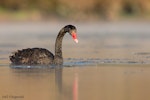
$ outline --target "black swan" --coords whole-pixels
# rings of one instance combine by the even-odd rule
[[[70,34],[75,42],[78,43],[78,41],[76,33],[76,27],[72,25],[66,25],[66,26],[62,28],[57,36],[55,44],[55,55],[52,54],[49,50],[42,48],[30,48],[19,50],[18,51],[13,53],[14,54],[10,56],[10,61],[11,61],[13,65],[61,65],[63,64],[62,49],[62,41],[65,34],[68,33]]]

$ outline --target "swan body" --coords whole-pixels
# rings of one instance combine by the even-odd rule
[[[63,64],[62,49],[62,41],[65,34],[68,33],[70,34],[75,42],[78,43],[76,32],[76,27],[72,25],[66,25],[66,26],[62,28],[58,34],[57,39],[56,37],[55,48],[55,55],[52,54],[49,50],[42,48],[30,48],[19,50],[15,52],[10,56],[10,60],[13,65],[61,65]]]

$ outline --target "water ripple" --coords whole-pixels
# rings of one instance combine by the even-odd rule
[[[129,59],[109,59],[105,58],[107,59],[95,58],[85,58],[87,59],[83,58],[67,58],[63,60],[65,61],[64,62],[63,67],[76,67],[91,66],[99,66],[105,64],[150,64],[149,61],[141,61]],[[7,62],[8,59],[4,58],[0,58],[0,66],[10,66],[12,68],[53,68],[56,66],[47,66],[43,65],[42,67],[42,65],[32,66],[23,65],[19,65],[15,66],[17,65],[12,65],[8,63],[3,63],[4,61]]]

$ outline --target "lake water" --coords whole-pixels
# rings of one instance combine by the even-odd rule
[[[146,100],[150,99],[150,94],[149,96],[150,88],[150,78],[149,80],[150,72],[150,34],[149,22],[117,22],[85,23],[87,24],[79,23],[72,23],[77,26],[79,43],[75,44],[67,33],[63,41],[63,48],[64,64],[62,68],[47,68],[41,67],[35,68],[31,68],[20,66],[18,68],[10,66],[9,55],[14,51],[18,49],[35,47],[39,47],[46,48],[53,52],[54,50],[55,39],[59,30],[67,23],[59,23],[41,22],[33,23],[31,22],[17,23],[11,22],[13,23],[0,23],[0,80],[1,78],[0,87],[0,100]]]

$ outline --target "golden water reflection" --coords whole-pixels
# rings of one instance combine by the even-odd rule
[[[68,67],[53,69],[13,69],[7,66],[3,67],[0,67],[1,72],[0,73],[0,80],[1,78],[0,87],[0,100],[146,100],[150,99],[150,94],[149,96],[150,88],[150,77],[149,79],[150,73],[150,69],[149,65],[98,65],[100,66],[72,67]]]

